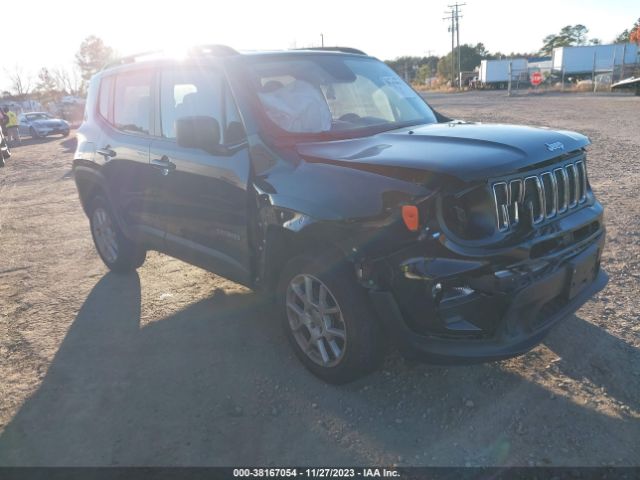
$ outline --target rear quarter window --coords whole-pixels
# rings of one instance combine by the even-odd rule
[[[116,79],[116,85],[114,97],[113,116],[113,122],[116,128],[129,133],[148,135],[150,132],[151,100],[151,83],[153,75],[151,71],[137,71],[118,75]]]
[[[112,122],[112,109],[111,111],[112,101],[111,103],[113,89],[114,79],[116,77],[110,76],[102,79],[100,83],[99,97],[98,102],[98,114],[107,121]]]

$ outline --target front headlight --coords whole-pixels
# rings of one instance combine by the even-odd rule
[[[475,188],[458,197],[453,194],[442,199],[442,213],[446,226],[456,235],[465,240],[478,240],[490,237],[495,233],[495,224],[494,209],[491,198],[485,188]]]

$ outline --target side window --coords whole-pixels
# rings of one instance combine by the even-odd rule
[[[148,71],[141,71],[117,75],[114,101],[113,122],[117,128],[130,133],[149,134],[150,128],[150,96],[152,73]]]
[[[102,117],[108,121],[112,121],[111,108],[111,102],[114,79],[113,75],[103,78],[100,83],[100,87],[98,105],[98,112]]]
[[[222,74],[217,70],[183,69],[181,70],[168,70],[162,73],[160,89],[161,127],[163,138],[175,139],[176,135],[175,123],[177,119],[192,116],[206,116],[214,118],[220,125],[221,143],[225,144],[238,143],[244,139],[244,130],[236,107],[231,97]]]

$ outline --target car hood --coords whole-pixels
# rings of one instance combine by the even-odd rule
[[[551,130],[546,128],[510,125],[449,122],[401,129],[361,138],[325,142],[303,143],[297,145],[298,153],[307,161],[324,162],[380,171],[380,167],[393,167],[384,169],[387,175],[394,176],[393,171],[418,170],[449,175],[464,181],[484,179],[516,172],[587,146],[591,143],[586,136],[574,132]]]

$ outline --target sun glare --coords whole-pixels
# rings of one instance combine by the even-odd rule
[[[176,60],[185,60],[188,55],[188,47],[184,46],[175,46],[175,45],[171,47],[164,50],[165,55],[170,57]]]

